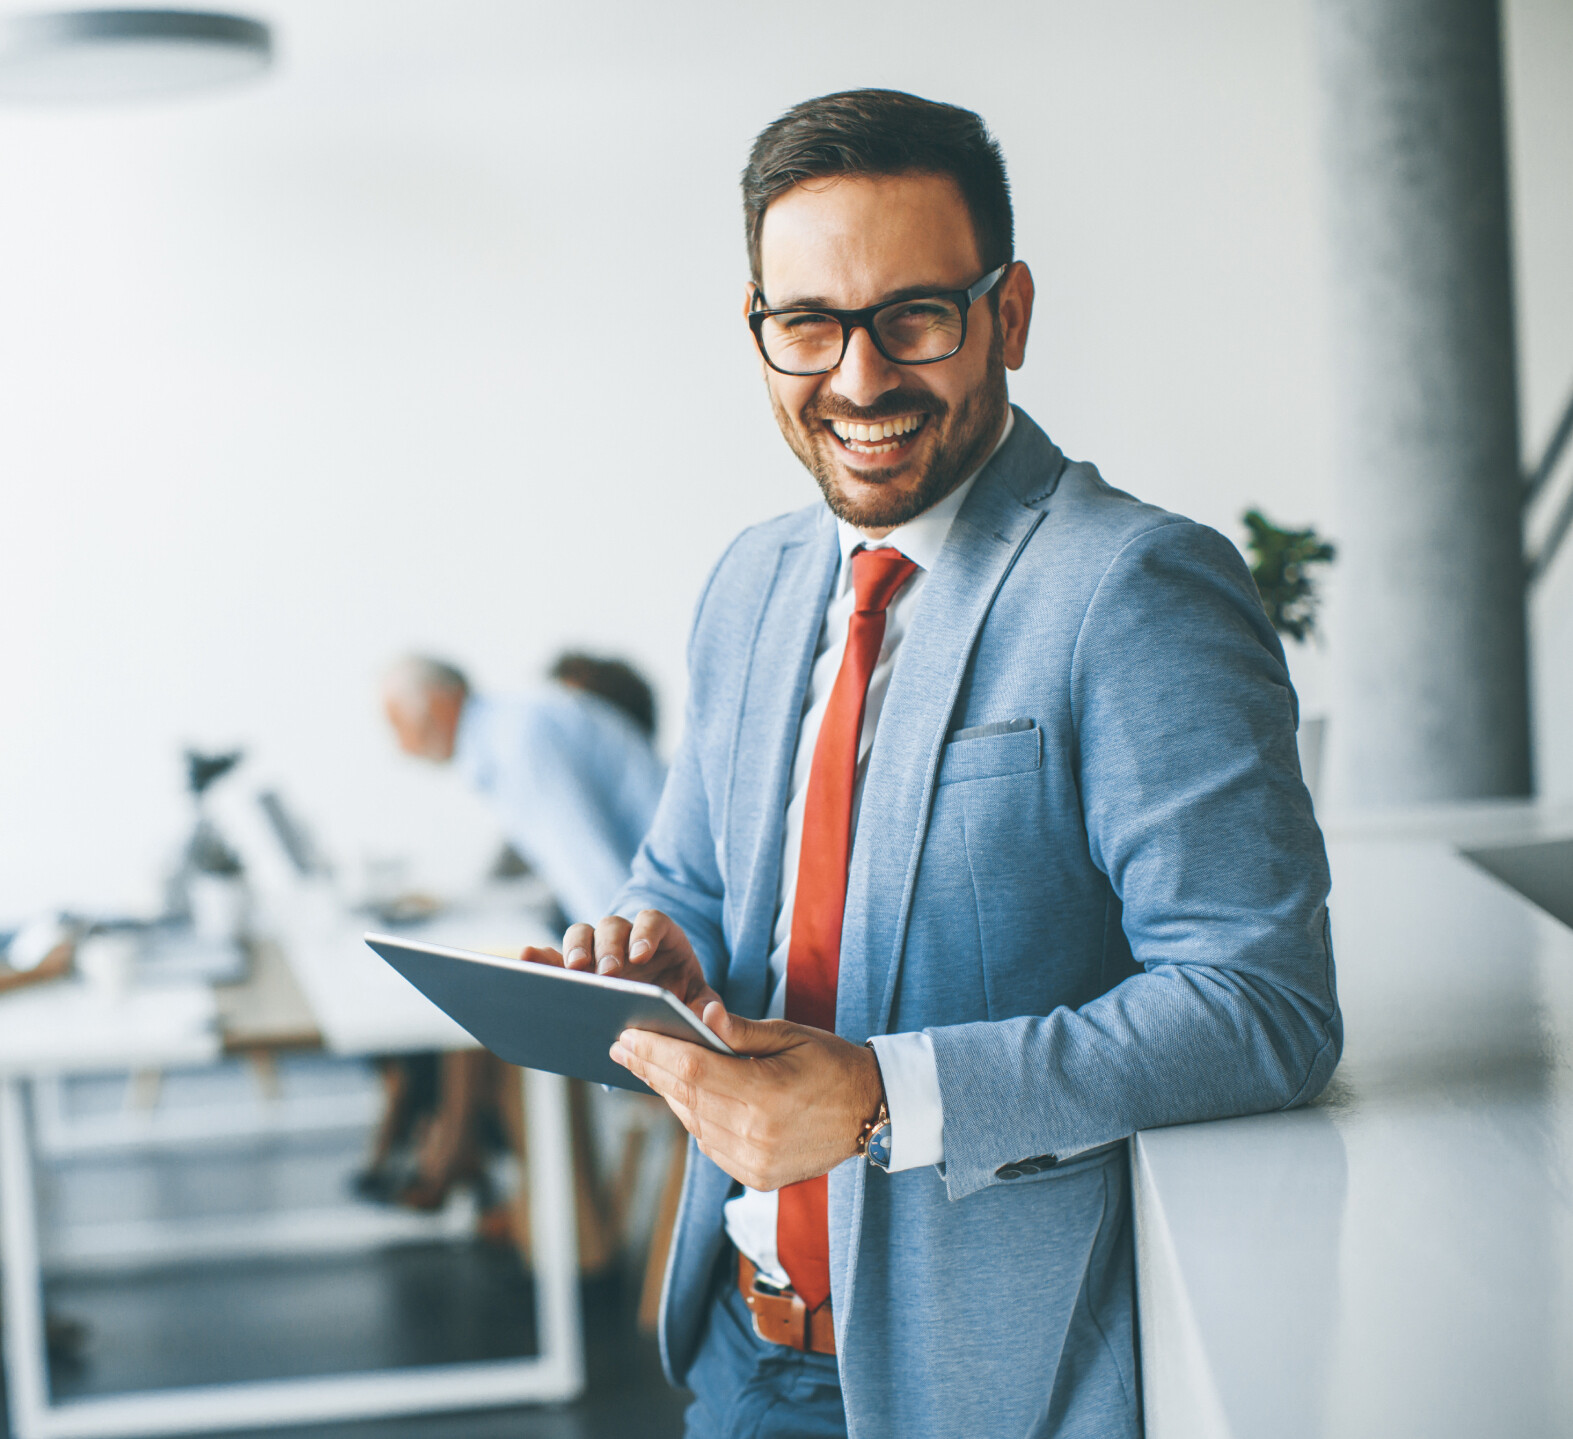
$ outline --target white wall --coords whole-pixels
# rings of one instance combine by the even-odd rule
[[[978,107],[1002,138],[1017,195],[1020,255],[1034,265],[1040,299],[1029,363],[1012,392],[1060,442],[1123,486],[1233,532],[1246,505],[1332,531],[1312,62],[1303,0],[1147,0],[884,7],[491,3],[281,0],[277,73],[243,92],[132,109],[0,112],[0,919],[50,904],[151,904],[158,866],[184,824],[176,757],[181,742],[246,743],[346,858],[408,853],[436,884],[462,880],[491,841],[486,819],[450,778],[395,759],[373,702],[377,666],[411,644],[452,654],[490,685],[518,683],[569,642],[628,653],[657,678],[674,739],[688,614],[708,565],[738,527],[815,497],[774,430],[738,314],[744,269],[735,181],[753,133],[795,99],[857,84],[888,84]],[[1537,444],[1573,377],[1573,217],[1566,76],[1573,71],[1573,12],[1557,0],[1517,0],[1510,6],[1528,427]],[[637,302],[688,315],[659,357],[627,354],[623,316]],[[1324,682],[1315,655],[1296,660],[1313,704]]]

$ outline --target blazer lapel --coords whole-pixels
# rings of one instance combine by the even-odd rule
[[[925,583],[918,610],[895,666],[869,763],[850,868],[837,1004],[837,1031],[853,1041],[884,1032],[892,1006],[908,912],[943,747],[964,674],[995,595],[1020,550],[1044,515],[1039,505],[1051,494],[1064,463],[1062,454],[1022,412],[1017,412],[1016,431],[976,484],[956,518],[939,559]]]
[[[775,575],[763,598],[747,668],[734,736],[724,828],[728,874],[742,879],[725,996],[730,1007],[747,1016],[762,1016],[769,997],[768,961],[779,885],[785,806],[807,684],[839,558],[835,523],[825,508],[810,537],[785,544],[779,553]]]

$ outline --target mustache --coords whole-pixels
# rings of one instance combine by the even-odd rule
[[[819,396],[800,413],[804,421],[821,421],[838,420],[849,423],[871,423],[919,412],[925,413],[934,419],[942,419],[950,407],[931,393],[924,391],[895,390],[880,396],[875,403],[867,407],[856,406],[834,395]]]

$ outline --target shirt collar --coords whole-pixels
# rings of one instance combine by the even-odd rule
[[[1014,426],[1014,411],[1007,405],[1007,417],[1000,438],[983,463],[946,497],[882,539],[870,540],[856,527],[838,517],[837,526],[841,557],[838,591],[844,592],[851,582],[850,557],[859,546],[870,549],[894,547],[925,571],[933,570],[943,548],[953,521],[978,477],[1009,437]]]

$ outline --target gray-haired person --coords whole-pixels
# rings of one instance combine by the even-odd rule
[[[631,860],[652,819],[666,772],[653,746],[656,707],[649,684],[626,662],[571,651],[557,658],[545,683],[514,693],[478,694],[458,666],[424,654],[404,656],[385,671],[381,687],[385,711],[403,752],[438,764],[452,763],[492,808],[510,845],[549,886],[560,908],[569,913],[600,912],[629,877]],[[473,1184],[487,1198],[483,1151],[500,1132],[501,1063],[482,1051],[404,1057],[383,1064],[388,1101],[369,1165],[355,1180],[360,1194],[420,1209],[440,1208],[455,1184]],[[500,1231],[507,1221],[501,1209],[483,1217],[483,1231]]]

